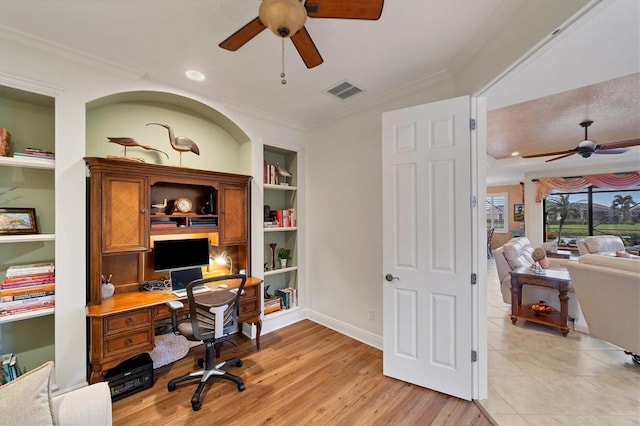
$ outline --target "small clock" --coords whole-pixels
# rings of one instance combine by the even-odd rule
[[[191,200],[187,198],[181,197],[183,198],[179,198],[174,201],[174,213],[188,213],[192,211],[192,209],[193,205]]]

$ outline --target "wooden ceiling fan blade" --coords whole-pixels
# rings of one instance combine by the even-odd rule
[[[568,157],[575,154],[577,152],[573,151],[572,152],[549,159],[544,162],[548,162],[555,161],[557,160]]]
[[[553,152],[543,153],[539,154],[523,155],[520,157],[525,158],[535,158],[548,156],[561,155],[567,154],[569,155],[573,154],[577,152],[576,149],[570,149],[572,150],[568,150]]]
[[[324,62],[318,50],[305,27],[302,27],[298,32],[290,37],[295,47],[308,69],[318,66]]]
[[[384,0],[307,0],[305,4],[307,11],[307,16],[315,18],[327,18],[350,19],[375,20],[380,18],[382,11]]]
[[[626,140],[622,141],[614,142],[598,145],[597,149],[600,151],[601,150],[609,150],[619,148],[623,148],[635,146],[640,146],[640,139],[629,139],[631,140]]]
[[[248,23],[219,44],[221,48],[232,51],[236,51],[266,28],[262,23],[258,17],[257,17]]]

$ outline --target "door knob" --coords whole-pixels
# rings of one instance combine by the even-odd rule
[[[385,277],[386,280],[390,282],[394,280],[399,280],[399,278],[397,277],[395,277],[391,274],[386,274]]]

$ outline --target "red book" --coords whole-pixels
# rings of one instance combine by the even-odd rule
[[[283,227],[283,212],[281,209],[277,209],[279,210],[276,210],[276,220],[278,223],[279,227]]]

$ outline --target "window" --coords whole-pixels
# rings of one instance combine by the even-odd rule
[[[507,233],[509,221],[508,214],[508,209],[505,207],[508,206],[508,193],[494,193],[492,194],[487,194],[486,203],[486,211],[487,229],[494,228],[496,233]]]
[[[546,240],[559,240],[559,245],[574,246],[576,239],[591,235],[619,235],[626,245],[633,246],[640,244],[640,186],[625,190],[612,190],[593,186],[588,188],[572,192],[554,192],[546,197],[543,204],[545,223],[544,235]]]

